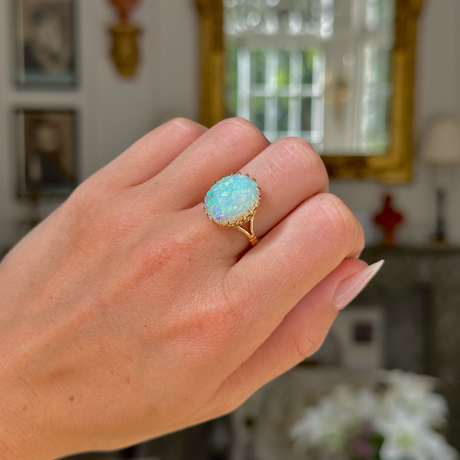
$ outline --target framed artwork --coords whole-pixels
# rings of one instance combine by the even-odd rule
[[[18,85],[25,88],[29,87],[46,86],[52,88],[75,86],[77,82],[76,53],[76,0],[14,0],[16,59],[16,81]]]
[[[77,113],[72,110],[28,110],[20,109],[15,112],[17,136],[18,193],[20,197],[35,198],[47,196],[67,196],[76,186],[78,181],[77,164]]]

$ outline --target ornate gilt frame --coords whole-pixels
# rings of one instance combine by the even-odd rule
[[[413,114],[417,23],[423,0],[396,0],[397,6],[395,25],[395,43],[392,62],[393,95],[392,108],[391,145],[388,153],[380,156],[332,156],[326,155],[322,157],[326,165],[331,178],[370,178],[388,182],[401,182],[410,180],[413,146]],[[224,55],[223,10],[222,0],[195,0],[200,18],[201,80],[201,123],[210,127],[224,118]]]

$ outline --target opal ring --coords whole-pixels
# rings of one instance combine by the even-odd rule
[[[254,217],[260,202],[260,189],[255,180],[246,175],[238,173],[233,175],[227,176],[218,181],[210,188],[205,197],[204,204],[204,209],[208,218],[220,226],[236,228],[247,236],[254,247],[259,241],[254,232]],[[249,222],[249,229],[242,228]]]

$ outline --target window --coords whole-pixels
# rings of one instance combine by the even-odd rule
[[[391,109],[390,105],[392,89],[390,75],[390,68],[391,50],[380,47],[371,42],[364,47],[364,80],[362,130],[362,149],[374,154],[382,154],[386,152],[389,146],[390,140],[390,123]]]
[[[392,89],[391,82],[391,35],[393,31],[394,7],[394,2],[387,0],[366,0],[366,28],[370,36],[366,38],[364,46],[364,84],[363,101],[362,148],[371,153],[383,153],[387,151],[390,141],[390,123],[391,109],[390,105]]]
[[[227,61],[226,65],[227,81],[227,107],[229,116],[240,116],[250,120],[261,129],[271,142],[286,136],[301,136],[321,151],[324,129],[324,53],[319,39],[316,44],[311,41],[312,36],[328,36],[331,32],[330,12],[331,0],[308,0],[296,3],[300,7],[292,11],[287,8],[289,1],[271,0],[226,0],[225,30],[227,37]]]
[[[314,144],[321,145],[323,130],[323,106],[324,102],[323,67],[324,58],[322,52],[316,49],[294,50],[269,50],[251,49],[245,46],[233,46],[228,52],[228,61],[227,70],[233,82],[229,87],[227,106],[231,115],[237,115],[250,120],[263,131],[270,141],[287,136],[299,136]]]
[[[391,92],[390,63],[393,35],[394,0],[263,0],[224,0],[225,12],[224,22],[226,41],[226,101],[227,115],[244,117],[259,127],[271,142],[286,136],[299,136],[307,140],[319,151],[363,154],[386,152],[389,143],[390,109]]]

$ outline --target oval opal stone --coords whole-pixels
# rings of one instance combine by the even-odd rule
[[[255,181],[247,176],[240,174],[237,174],[225,177],[216,183],[207,193],[205,199],[205,209],[209,217],[224,225],[230,225],[244,218],[248,213],[251,214],[256,208],[260,200],[258,187]]]

